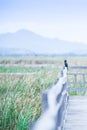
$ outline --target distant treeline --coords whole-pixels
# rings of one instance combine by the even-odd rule
[[[79,56],[84,56],[82,57],[87,56],[87,54],[76,54],[72,53],[71,55],[71,53],[67,54],[68,53],[64,54],[4,54],[0,53],[0,56],[54,56],[52,57],[57,56],[70,56],[74,57]]]

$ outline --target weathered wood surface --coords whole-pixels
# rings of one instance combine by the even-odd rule
[[[73,81],[68,80],[68,84],[87,84],[87,73],[68,73],[68,77],[71,76],[72,76]],[[79,76],[82,76],[79,78],[81,78],[79,82],[78,79]]]
[[[87,130],[87,96],[73,96],[71,97],[70,97],[67,111],[65,125],[65,130]]]
[[[69,69],[87,69],[87,66],[69,66]]]
[[[43,93],[42,102],[43,100],[42,104],[43,108],[42,109],[43,111],[40,117],[32,127],[31,125],[31,129],[34,130],[62,130],[62,129],[64,126],[65,119],[65,115],[67,107],[68,98],[67,85],[67,70],[66,66],[63,70],[62,75],[59,79],[56,84],[55,84],[49,89]]]
[[[73,91],[83,92],[81,91],[87,91],[87,87],[70,87],[69,86],[68,91],[74,92]]]

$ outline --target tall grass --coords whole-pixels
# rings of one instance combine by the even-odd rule
[[[41,71],[41,68],[31,68],[31,69],[28,67],[16,67],[12,66],[12,67],[7,66],[9,67],[4,66],[2,67],[0,67],[0,73],[29,73],[36,72],[43,71],[44,68],[43,67]]]
[[[6,72],[4,75],[0,75],[0,130],[28,130],[29,128],[29,122],[30,122],[36,119],[40,116],[41,110],[41,96],[42,90],[44,90],[49,87],[53,84],[58,75],[58,69],[56,68],[41,68],[38,74],[38,69],[35,74],[29,75],[22,75],[24,74],[18,75],[8,75]]]
[[[61,66],[61,69],[63,65],[63,61],[66,57],[22,57],[1,57],[0,59],[0,63],[1,67],[0,68],[0,72],[4,74],[2,75],[0,75],[0,130],[28,130],[29,128],[29,122],[30,122],[37,119],[40,116],[41,112],[41,95],[42,91],[46,89],[51,86],[55,81],[58,76],[59,69],[57,67]],[[71,57],[67,57],[67,59],[69,66],[72,65],[87,65],[87,57],[82,58],[74,57],[76,58]],[[46,68],[35,68],[23,67],[27,64],[28,64],[32,66],[34,64],[40,65],[38,64],[50,64],[50,66]],[[77,92],[74,92],[69,94],[73,95],[77,95],[79,93]],[[8,75],[8,73],[15,73],[15,75]],[[24,73],[20,75],[16,75],[16,73]],[[14,65],[14,64],[18,65],[16,68]],[[30,75],[26,75],[27,71]],[[51,66],[54,64],[54,67]],[[3,65],[8,65],[8,67],[6,66]],[[84,95],[84,91],[82,94]],[[72,78],[71,76],[70,81]]]

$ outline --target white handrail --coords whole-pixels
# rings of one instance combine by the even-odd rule
[[[40,117],[36,122],[33,128],[33,130],[61,130],[64,126],[63,121],[64,123],[64,114],[66,107],[68,94],[67,96],[67,68],[65,67],[63,71],[63,76],[59,78],[59,79],[55,85],[46,92],[47,94],[47,102],[46,102],[48,107],[47,107],[46,111],[45,109],[44,111]],[[58,102],[57,100],[58,97]]]

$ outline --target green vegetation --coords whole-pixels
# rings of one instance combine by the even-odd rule
[[[41,112],[41,93],[49,87],[53,85],[58,76],[58,74],[62,68],[63,66],[63,62],[66,57],[0,57],[0,73],[3,73],[1,74],[0,75],[0,130],[28,130],[29,128],[29,122],[30,122],[37,119],[40,116]],[[87,58],[85,57],[82,58],[78,57],[67,57],[68,64],[71,65],[87,65]],[[71,95],[77,95],[80,93],[76,92],[70,92]],[[47,64],[47,66],[41,67],[38,66],[43,64]],[[83,95],[87,93],[83,92],[80,94]],[[73,82],[73,80],[71,76],[69,80],[72,80]],[[16,74],[18,73],[22,73],[20,75]],[[34,65],[39,65],[37,66],[32,66]],[[80,79],[79,77],[78,81]],[[9,74],[12,73],[11,75]]]
[[[40,116],[41,110],[41,96],[42,90],[44,90],[51,86],[54,82],[56,79],[58,75],[58,69],[56,68],[31,68],[27,68],[28,70],[28,72],[35,72],[34,74],[28,75],[24,74],[18,75],[17,76],[15,71],[15,67],[10,70],[10,68],[6,68],[6,71],[4,69],[4,72],[11,72],[15,72],[15,74],[15,75],[8,75],[8,73],[4,73],[3,75],[0,75],[0,129],[3,130],[28,130],[29,124],[29,122],[34,120],[38,118]],[[2,73],[3,71],[3,69],[2,68]],[[20,72],[20,67],[19,70]]]
[[[41,71],[41,68],[36,68],[38,69],[34,68],[31,68],[31,69],[24,67],[0,67],[0,73],[27,73],[38,72],[43,71],[44,68],[43,67]]]

